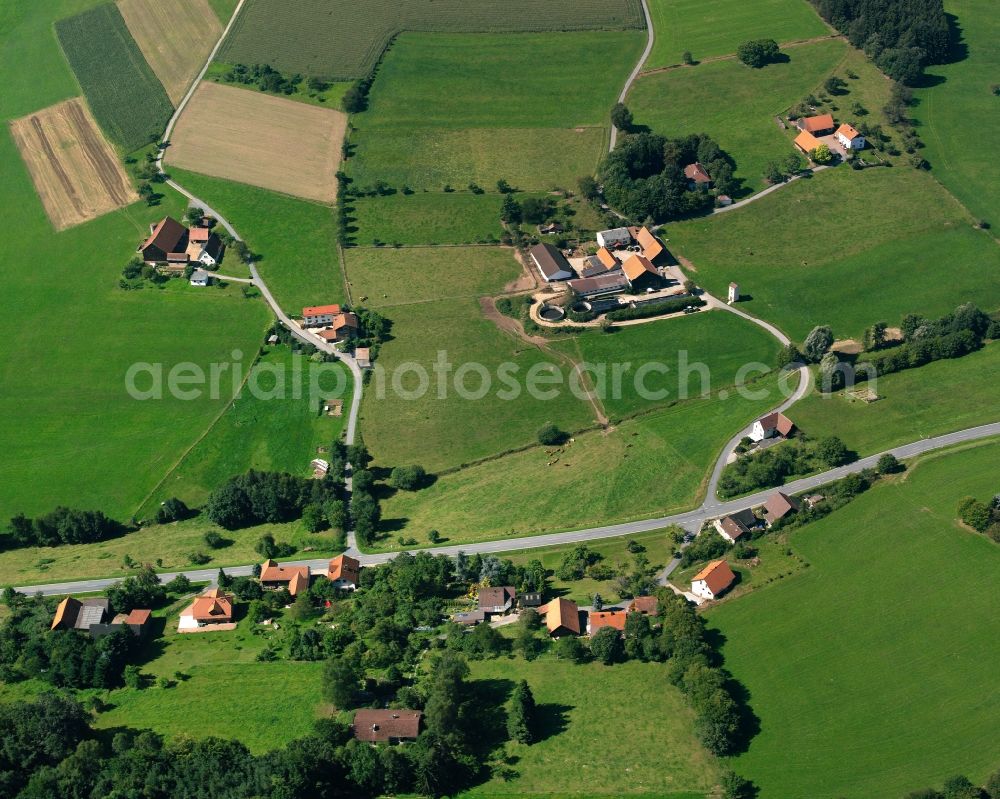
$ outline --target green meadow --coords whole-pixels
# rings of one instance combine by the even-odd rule
[[[571,431],[593,424],[591,407],[563,390],[555,400],[537,399],[523,389],[504,401],[497,393],[507,393],[497,369],[506,362],[521,381],[531,368],[549,374],[546,363],[560,364],[560,359],[504,332],[483,316],[479,297],[497,293],[521,274],[521,267],[506,247],[451,247],[447,248],[355,249],[347,251],[347,273],[355,300],[377,309],[392,322],[392,340],[383,345],[377,363],[382,367],[370,381],[363,400],[360,425],[365,440],[380,466],[417,463],[434,472],[533,443],[537,429],[550,420]],[[452,366],[441,393],[438,372],[433,369],[440,352]],[[473,396],[486,384],[489,393],[480,399],[463,399],[454,386],[460,377]],[[427,391],[420,392],[420,369],[427,375]],[[489,375],[488,384],[480,376],[484,368]]]
[[[656,133],[672,137],[701,133],[709,133],[736,162],[735,177],[743,180],[743,194],[753,193],[764,187],[763,172],[769,160],[783,161],[796,152],[788,135],[774,119],[815,89],[845,57],[848,47],[842,40],[830,40],[787,49],[788,62],[771,64],[761,69],[751,69],[735,59],[705,63],[694,68],[673,70],[643,76],[634,85],[626,101],[638,124],[647,125]]]
[[[401,193],[385,196],[352,198],[350,202],[354,242],[362,247],[377,243],[389,245],[415,245],[469,244],[499,240],[502,230],[500,219],[501,197],[498,193],[479,194],[463,191],[451,193],[420,192],[409,195]]]
[[[607,667],[597,663],[576,665],[547,654],[529,663],[520,658],[470,662],[470,679],[492,692],[511,691],[517,678],[527,680],[538,706],[544,738],[532,745],[508,744],[506,749],[516,760],[511,768],[518,775],[507,781],[498,777],[459,795],[465,799],[484,799],[496,797],[543,797],[587,799],[610,796],[634,796],[646,799],[703,799],[714,791],[720,776],[719,762],[698,743],[693,732],[694,718],[682,694],[668,682],[664,664],[629,662]],[[609,715],[619,714],[622,723],[613,723]]]
[[[136,205],[55,234],[6,128],[0,134],[0,193],[11,234],[0,239],[0,267],[8,306],[0,325],[4,346],[0,352],[0,412],[15,423],[4,425],[0,445],[9,455],[0,466],[0,517],[47,512],[58,504],[95,508],[127,520],[166,471],[228,405],[231,394],[191,402],[175,399],[136,401],[125,390],[126,371],[136,362],[163,364],[165,376],[176,363],[191,362],[204,369],[212,362],[231,362],[234,348],[245,354],[237,360],[247,367],[266,327],[268,315],[262,303],[243,299],[238,292],[211,289],[202,292],[146,289],[128,292],[118,289],[120,272],[151,223],[167,213],[180,214],[184,207],[177,196],[168,192],[159,207]],[[83,2],[19,3],[7,12],[10,46],[0,51],[0,73],[5,89],[0,98],[0,118],[10,119],[78,94],[79,90],[50,28],[54,20],[87,7]]]
[[[800,180],[738,211],[667,226],[670,250],[693,264],[690,276],[717,296],[724,296],[729,281],[737,281],[746,300],[740,306],[776,324],[800,342],[814,325],[829,324],[838,338],[860,337],[865,327],[882,319],[894,326],[907,313],[914,312],[936,317],[972,300],[989,312],[1000,306],[1000,282],[990,278],[1000,264],[1000,251],[988,233],[975,230],[967,211],[928,174],[903,167],[857,171],[841,168],[824,171],[807,180]]]
[[[930,162],[933,174],[977,216],[996,226],[1000,224],[1000,166],[996,159],[984,155],[995,150],[1000,141],[994,123],[997,100],[990,91],[1000,72],[1000,50],[997,46],[1000,28],[995,5],[988,0],[947,0],[945,10],[956,16],[961,38],[960,59],[946,65],[935,65],[927,68],[928,86],[916,91],[917,105],[910,111],[917,123],[917,131],[926,145],[921,154]]]
[[[258,188],[171,168],[171,175],[185,188],[220,210],[245,239],[251,250],[259,256],[258,269],[274,296],[287,313],[298,316],[304,306],[341,302],[346,298],[336,247],[335,223],[329,206],[295,198]],[[247,276],[246,267],[234,258],[226,258],[219,271],[236,276]]]
[[[339,536],[332,532],[310,534],[298,521],[284,524],[267,524],[235,531],[224,531],[205,517],[198,517],[161,526],[152,524],[111,540],[88,544],[17,548],[0,553],[0,575],[15,575],[18,585],[48,583],[55,581],[103,578],[124,578],[134,573],[136,563],[151,563],[159,572],[202,568],[213,569],[259,562],[261,558],[254,548],[262,535],[271,534],[279,542],[291,544],[298,554],[308,552],[310,558],[339,553],[343,549]],[[206,545],[204,536],[209,532],[219,532],[226,543],[217,550]],[[196,553],[209,557],[207,563],[195,564],[190,556]]]
[[[320,397],[310,397],[312,379],[316,380],[317,390],[343,397],[345,408],[349,406],[351,394],[350,372],[340,364],[323,364],[322,373],[309,371],[317,367],[309,359],[291,352],[290,348],[280,346],[266,351],[249,372],[247,385],[203,438],[165,477],[141,510],[140,517],[151,517],[162,500],[178,496],[192,508],[202,505],[211,491],[230,477],[250,469],[287,472],[304,476],[311,475],[310,461],[317,456],[317,446],[326,447],[341,434],[347,416],[332,417],[322,413]]]
[[[556,186],[574,186],[578,176],[593,172],[606,146],[608,114],[626,76],[641,52],[644,35],[639,32],[581,32],[511,35],[405,34],[398,38],[380,66],[370,94],[370,109],[351,118],[357,130],[349,137],[355,152],[344,169],[362,188],[381,180],[396,188],[440,190],[448,185],[461,190],[472,181],[489,190],[502,178],[523,190],[546,191]]]
[[[880,397],[879,401],[869,404],[846,397],[842,391],[827,397],[814,392],[795,405],[789,413],[797,425],[813,437],[836,434],[862,455],[872,454],[913,441],[997,421],[1000,416],[996,403],[996,377],[1000,372],[1000,342],[992,342],[980,351],[958,359],[933,362],[922,367],[880,377],[871,385]]]
[[[594,330],[561,341],[554,346],[578,362],[596,365],[606,370],[603,406],[614,420],[680,400],[731,388],[741,374],[741,381],[754,380],[775,364],[779,345],[770,333],[734,314],[703,311],[695,315],[616,328],[611,334]],[[618,387],[613,377],[615,366],[629,367]],[[651,365],[656,368],[641,377],[637,371]],[[742,374],[741,370],[752,362],[759,366]]]
[[[975,743],[994,741],[1000,732],[1000,719],[995,711],[995,664],[1000,651],[1000,620],[995,607],[995,588],[1000,575],[1000,552],[994,542],[959,525],[955,508],[965,494],[986,498],[995,494],[1000,448],[995,442],[925,457],[900,478],[881,483],[843,509],[792,534],[792,544],[811,565],[798,574],[707,612],[708,623],[721,636],[726,667],[748,691],[750,707],[759,718],[760,731],[731,766],[758,785],[761,799],[807,796],[821,799],[899,796],[964,773],[978,785],[1000,765],[994,747]]]
[[[437,529],[445,543],[458,544],[538,534],[637,520],[688,509],[696,505],[703,495],[711,467],[729,438],[753,419],[780,402],[776,378],[766,378],[754,388],[764,389],[759,399],[744,399],[733,393],[724,399],[692,399],[623,422],[606,431],[592,431],[576,435],[566,444],[556,447],[535,446],[497,459],[440,475],[434,484],[417,492],[395,492],[382,503],[383,519],[387,531],[400,530],[406,538],[415,538],[420,546],[429,546],[428,531]],[[399,549],[398,539],[391,534],[374,544],[377,549]]]
[[[733,0],[652,0],[649,4],[656,38],[653,50],[644,67],[649,69],[682,63],[683,52],[690,51],[696,60],[734,53],[739,44],[750,39],[771,38],[780,43],[824,35],[830,31],[806,0],[756,0],[752,4]]]

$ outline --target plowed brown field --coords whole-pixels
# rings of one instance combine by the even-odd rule
[[[73,98],[12,122],[11,127],[13,138],[25,162],[46,212],[57,230],[65,229],[136,201],[138,197],[115,152],[103,136],[82,99]]]
[[[118,0],[118,7],[128,29],[153,71],[164,87],[172,103],[176,106],[207,58],[209,53],[222,32],[222,26],[207,0]]]
[[[170,165],[212,176],[224,178],[331,204],[336,198],[336,174],[341,158],[341,146],[346,128],[346,115],[337,110],[321,108],[247,89],[202,82],[175,126],[165,158]]]

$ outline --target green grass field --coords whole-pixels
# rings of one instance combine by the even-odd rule
[[[780,345],[768,332],[733,314],[721,312],[703,312],[692,316],[622,327],[609,334],[598,331],[588,332],[559,342],[555,347],[579,362],[596,365],[607,378],[595,383],[609,417],[616,419],[654,408],[662,404],[731,388],[741,370],[749,363],[765,364],[765,368],[774,366]],[[616,366],[630,365],[618,387],[613,377]],[[640,379],[637,371],[653,364],[667,372],[654,371]],[[750,381],[762,375],[760,369],[755,369],[744,377]]]
[[[260,256],[258,269],[277,300],[289,314],[300,315],[302,308],[308,305],[342,302],[346,296],[336,248],[335,222],[330,207],[258,188],[171,168],[171,175],[183,186],[220,210],[246,240],[249,247]],[[245,277],[247,268],[231,257],[225,259],[220,272]]]
[[[218,54],[221,61],[270,64],[281,71],[339,79],[357,78],[369,74],[394,36],[404,31],[486,33],[641,28],[645,27],[639,0],[553,0],[541,8],[532,0],[513,0],[500,4],[486,0],[402,0],[395,2],[376,0],[362,5],[344,0],[250,0]]]
[[[500,220],[501,196],[495,193],[478,195],[465,191],[453,193],[423,192],[407,195],[400,193],[388,196],[363,197],[351,200],[355,243],[365,247],[374,243],[411,245],[468,244],[499,240],[502,231]]]
[[[295,355],[285,346],[268,351],[253,368],[247,386],[207,434],[164,479],[142,510],[140,518],[151,517],[162,500],[177,496],[191,507],[201,506],[211,491],[231,476],[253,469],[288,472],[304,476],[312,474],[308,463],[316,456],[316,446],[327,446],[340,435],[346,417],[331,417],[320,412],[316,404],[322,400],[310,398],[310,361]],[[330,392],[342,384],[345,404],[349,404],[351,393],[350,373],[340,364],[323,365],[324,373],[316,376],[318,387]],[[295,397],[296,370],[301,370],[301,397]]]
[[[591,604],[595,593],[600,593],[605,602],[617,602],[620,598],[611,582],[585,577],[580,580],[563,581],[553,573],[558,568],[566,554],[577,545],[561,546],[522,550],[499,554],[501,558],[509,559],[517,565],[523,565],[535,559],[539,559],[550,574],[546,597],[561,596],[587,606]],[[660,530],[630,536],[597,540],[586,544],[588,548],[603,555],[603,563],[613,567],[620,563],[630,565],[635,556],[627,550],[627,542],[634,541],[643,546],[651,567],[659,571],[671,560],[675,546],[665,530]]]
[[[256,753],[267,752],[308,733],[321,711],[321,663],[280,660],[266,663],[256,662],[256,655],[266,647],[269,637],[281,635],[269,630],[257,636],[245,620],[235,631],[180,635],[176,629],[178,613],[190,600],[175,603],[167,617],[163,637],[149,644],[151,660],[141,666],[143,674],[154,678],[165,677],[175,682],[169,689],[152,685],[140,690],[123,688],[101,695],[113,708],[98,715],[95,726],[99,728],[129,727],[151,729],[168,737],[185,736],[196,738],[215,736],[238,739]],[[189,676],[187,680],[175,680],[177,670]]]
[[[788,134],[777,125],[775,118],[812,91],[845,57],[849,46],[838,39],[787,49],[789,61],[754,70],[733,59],[707,63],[688,69],[681,69],[644,76],[633,87],[627,100],[637,123],[649,126],[654,132],[672,137],[708,132],[736,162],[735,177],[743,180],[743,193],[752,193],[764,187],[763,172],[769,160],[783,161],[795,152]],[[798,0],[811,15],[805,0]]]
[[[967,212],[928,175],[905,167],[863,170],[833,169],[794,183],[740,211],[668,226],[666,230],[672,252],[694,263],[693,278],[717,296],[724,296],[728,282],[735,280],[752,300],[741,303],[743,308],[778,325],[792,338],[801,341],[815,324],[830,324],[837,337],[860,337],[865,327],[881,319],[895,325],[909,311],[936,317],[969,300],[992,312],[1000,305],[1000,283],[989,278],[1000,264],[1000,251],[988,234],[974,230]]]
[[[54,581],[101,578],[123,578],[135,572],[124,565],[126,556],[137,562],[153,564],[158,571],[236,566],[259,562],[261,558],[254,548],[262,534],[272,534],[277,541],[292,544],[299,553],[308,550],[310,557],[338,554],[341,549],[339,540],[333,532],[310,534],[298,521],[285,524],[267,524],[236,531],[223,531],[204,516],[166,525],[151,525],[112,540],[90,544],[19,548],[0,553],[0,571],[5,583],[29,584],[50,583]],[[229,543],[220,549],[212,549],[204,542],[204,534],[210,531],[220,532]],[[189,556],[194,552],[210,556],[211,560],[203,565],[194,564]]]
[[[56,32],[65,55],[78,80],[95,118],[106,134],[126,152],[138,149],[162,133],[173,111],[169,98],[130,34],[116,5],[108,3],[56,23]]]
[[[228,23],[238,3],[238,0],[208,0],[209,4],[224,26]]]
[[[533,693],[548,737],[531,745],[508,744],[507,750],[518,759],[513,768],[519,775],[507,783],[498,778],[459,795],[468,799],[485,799],[489,797],[547,797],[587,799],[610,796],[640,796],[649,799],[702,799],[711,792],[719,779],[719,763],[698,744],[693,734],[693,715],[681,693],[668,682],[663,664],[632,662],[607,667],[594,663],[576,666],[547,655],[528,663],[520,658],[470,662],[472,680],[487,681],[491,693],[511,690],[516,679],[526,679]]]
[[[352,118],[357,129],[349,138],[357,150],[344,169],[362,188],[381,180],[397,188],[441,190],[447,183],[460,190],[473,181],[490,190],[501,177],[523,190],[546,191],[558,185],[574,188],[577,176],[593,173],[606,145],[608,114],[623,81],[642,49],[643,35],[638,32],[580,32],[552,34],[484,35],[407,34],[399,37],[385,58],[372,88],[369,110]],[[572,62],[572,71],[562,67]]]
[[[0,520],[22,511],[31,514],[46,512],[58,504],[96,508],[126,520],[169,468],[228,403],[229,395],[193,402],[174,400],[140,402],[130,398],[125,389],[125,373],[134,362],[163,363],[166,371],[179,362],[229,362],[233,348],[242,350],[244,366],[258,346],[268,318],[264,305],[228,291],[120,291],[119,274],[153,219],[182,212],[182,205],[172,191],[156,209],[137,204],[60,233],[54,233],[6,128],[0,135],[0,194],[11,233],[0,238],[0,264],[8,305],[0,325],[4,346],[0,352],[0,409],[13,423],[4,426],[0,444],[8,454],[0,468]],[[0,56],[0,118],[9,119],[41,107],[75,95],[79,92],[51,29],[53,19],[85,9],[86,2],[19,3],[9,11]]]
[[[901,480],[881,484],[831,516],[793,533],[792,543],[812,565],[794,577],[708,612],[709,623],[723,635],[726,666],[747,689],[761,729],[746,752],[732,766],[760,786],[760,798],[808,796],[818,799],[900,796],[961,772],[978,784],[1000,765],[995,746],[970,743],[995,741],[1000,729],[994,703],[1000,622],[993,599],[1000,574],[1000,550],[986,538],[961,528],[956,521],[956,503],[967,493],[985,498],[995,494],[1000,445],[989,442],[964,451],[927,456]]]
[[[959,359],[934,362],[919,368],[880,377],[874,385],[881,400],[870,404],[847,398],[841,392],[827,397],[813,392],[794,406],[791,413],[797,425],[814,437],[836,434],[862,455],[871,454],[915,440],[1000,420],[1000,411],[995,404],[996,376],[1000,371],[1000,343],[993,342],[980,351]]]
[[[921,154],[931,163],[933,174],[975,214],[997,226],[1000,222],[1000,166],[995,159],[983,157],[983,153],[993,150],[999,143],[996,127],[990,124],[997,102],[990,89],[1000,71],[1000,52],[996,46],[1000,28],[995,7],[989,0],[949,0],[945,4],[946,11],[956,16],[967,57],[947,65],[935,65],[927,69],[930,86],[916,92],[918,103],[911,113],[917,123],[917,131],[926,145]]]
[[[507,334],[483,317],[478,297],[496,293],[522,273],[509,248],[453,247],[447,248],[355,249],[347,251],[347,272],[356,301],[374,307],[391,320],[393,340],[383,345],[377,362],[387,374],[381,390],[378,373],[371,380],[362,405],[360,428],[379,465],[388,466],[419,463],[432,471],[452,467],[534,442],[536,430],[550,420],[571,431],[591,424],[592,408],[563,390],[555,400],[535,399],[525,390],[505,401],[496,396],[505,388],[496,371],[503,363],[512,364],[518,371],[512,374],[521,379],[535,365],[561,360]],[[480,364],[491,374],[488,394],[481,399],[463,399],[455,389],[455,371],[465,363]],[[439,352],[444,352],[454,371],[445,381],[445,398],[440,400],[437,373],[432,369]],[[428,391],[417,399],[405,398],[419,387],[419,368],[428,375]],[[464,377],[471,395],[483,384],[474,370]]]
[[[771,38],[780,43],[824,35],[829,30],[806,0],[759,0],[751,4],[728,0],[653,0],[649,3],[656,39],[653,50],[644,67],[648,69],[681,63],[683,52],[690,51],[696,60],[734,53],[739,44],[750,39]]]
[[[579,435],[563,447],[536,447],[439,477],[433,485],[416,493],[398,492],[383,503],[383,518],[387,525],[427,547],[429,530],[436,529],[451,544],[516,537],[641,519],[694,507],[701,496],[712,464],[729,438],[759,414],[778,404],[774,383],[768,380],[760,385],[772,387],[765,399],[746,400],[734,395],[726,399],[692,400],[624,422],[608,432],[595,431]],[[375,545],[380,549],[399,549],[395,536],[387,537]]]

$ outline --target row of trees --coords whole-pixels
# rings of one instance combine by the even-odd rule
[[[731,190],[734,162],[707,134],[699,134],[673,140],[647,131],[621,136],[618,146],[606,156],[599,168],[598,174],[608,203],[633,220],[661,222],[710,211],[715,201],[710,192],[689,189],[689,182],[683,171],[685,166],[698,161],[708,170],[720,192],[727,193]]]
[[[815,441],[801,436],[787,443],[739,458],[725,468],[719,482],[719,494],[724,497],[731,497],[754,491],[784,485],[790,478],[809,474],[817,470],[834,468],[851,462],[856,457],[838,436],[828,436]]]
[[[866,53],[889,77],[910,85],[919,81],[925,65],[943,63],[950,55],[951,36],[942,0],[908,0],[904,9],[897,0],[811,0],[822,17],[847,36],[854,46],[864,49]]]
[[[289,95],[295,93],[298,87],[305,79],[299,72],[287,77],[268,64],[258,64],[248,65],[239,63],[234,65],[222,75],[223,80],[230,83],[239,83],[245,85],[254,85],[261,91]],[[328,88],[327,82],[318,77],[310,77],[306,82],[308,90],[313,94],[321,92]]]
[[[98,542],[121,535],[127,530],[123,524],[108,517],[102,511],[72,509],[61,506],[47,514],[34,518],[19,514],[11,519],[7,531],[0,535],[0,550],[29,546],[57,546],[63,544],[78,544]]]
[[[233,477],[210,494],[204,510],[211,520],[225,529],[232,530],[259,524],[287,522],[299,518],[307,506],[313,505],[322,508],[327,504],[339,500],[343,482],[331,473],[321,480],[312,480],[281,472],[261,472],[252,470],[244,474]]]

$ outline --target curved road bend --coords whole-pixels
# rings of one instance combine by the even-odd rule
[[[624,103],[627,95],[650,54],[655,42],[655,33],[648,6],[647,0],[641,0],[647,31],[647,42],[643,52],[634,68],[628,77],[624,86],[618,98],[618,102]],[[610,129],[609,152],[615,149],[618,131],[613,122]]]
[[[314,334],[295,325],[280,306],[252,261],[249,265],[250,279],[221,276],[218,277],[242,283],[248,283],[257,287],[277,318],[296,338],[338,358],[351,371],[353,382],[353,392],[345,430],[345,442],[349,445],[354,443],[363,388],[362,372],[355,359],[350,355],[339,350]],[[178,119],[185,109],[239,15],[246,1],[240,0],[230,19],[197,76],[193,81],[168,122],[162,140],[167,143]],[[217,210],[173,180],[166,176],[166,184],[187,198],[191,204],[199,206],[216,219],[235,240],[243,241],[234,226]],[[162,164],[167,149],[162,146],[157,155],[156,164],[160,174],[167,176]],[[345,482],[348,496],[352,490],[351,467],[348,463]],[[353,531],[347,531],[348,549],[357,549]]]
[[[573,531],[472,544],[439,547],[423,550],[432,554],[454,556],[460,551],[470,554],[497,553],[575,543],[652,531],[676,524],[694,533],[709,519],[763,503],[776,489],[771,489],[733,500],[720,501],[713,497],[694,510],[656,518]],[[908,458],[952,445],[1000,436],[1000,422],[997,422],[910,443],[885,451],[901,459]],[[793,493],[816,489],[830,482],[875,465],[882,452],[850,464],[786,484],[780,490]],[[16,589],[26,593],[40,592],[49,595],[101,591],[123,578],[76,581],[23,587]],[[181,572],[194,582],[213,582],[219,569],[213,568],[160,574],[162,580],[168,581]],[[369,566],[386,562],[400,553],[393,552],[374,554],[355,553],[362,565]],[[287,565],[307,565],[316,570],[326,569],[328,559],[292,561]],[[226,568],[227,575],[240,576],[250,575],[253,566]]]

